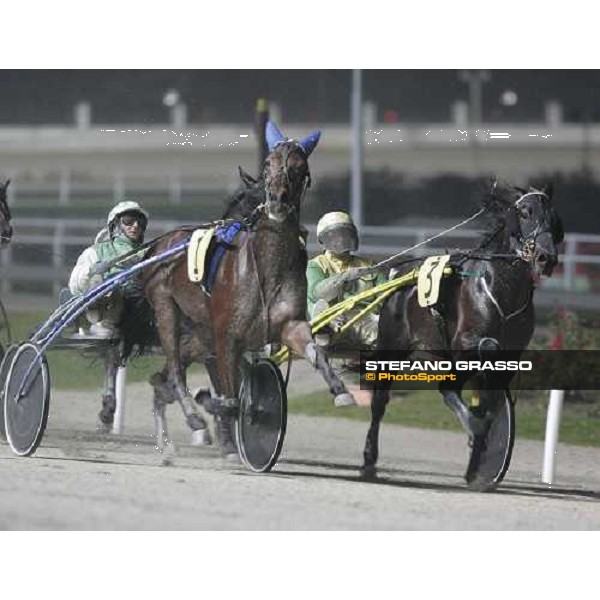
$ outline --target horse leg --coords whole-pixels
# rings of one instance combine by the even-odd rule
[[[461,393],[462,389],[462,385],[458,388],[449,388],[439,385],[439,390],[443,397],[444,402],[455,414],[463,428],[469,437],[471,442],[476,435],[485,434],[485,421],[471,411],[471,410],[462,398]]]
[[[282,342],[294,353],[307,359],[312,366],[318,371],[326,382],[330,391],[334,397],[334,402],[337,407],[355,405],[356,401],[343,382],[335,372],[322,348],[315,343],[309,324],[305,321],[289,321],[283,326],[281,336]]]
[[[240,368],[242,360],[242,347],[235,337],[232,330],[218,337],[215,344],[216,354],[216,361],[208,372],[220,400],[219,403],[222,407],[227,404],[238,405],[238,395],[241,383]],[[221,452],[228,460],[238,461],[239,457],[233,434],[233,428],[235,417],[220,409],[215,416],[217,438]]]
[[[215,415],[215,431],[221,453],[231,460],[239,458],[235,442],[235,438],[233,429],[235,420],[234,417],[226,415]],[[221,386],[219,381],[218,364],[215,356],[209,356],[204,359],[204,364],[215,393],[218,397],[222,396]],[[196,396],[197,401],[203,398],[210,401],[210,399],[207,395],[206,391],[200,390]]]
[[[116,375],[120,360],[118,347],[110,345],[105,356],[105,375],[104,392],[102,395],[102,408],[98,414],[99,420],[97,430],[103,433],[110,433],[113,425],[116,408]]]
[[[390,382],[385,381],[375,388],[371,403],[371,413],[372,417],[370,426],[368,431],[363,455],[364,457],[364,463],[362,469],[362,474],[365,479],[374,479],[376,476],[376,465],[378,458],[378,453],[379,433],[380,423],[385,413],[385,410],[390,398]]]
[[[193,398],[187,389],[186,385],[184,364],[182,365],[179,338],[179,310],[171,297],[164,299],[155,307],[156,314],[160,316],[157,323],[161,344],[166,356],[166,368],[175,398],[180,404],[189,427],[200,436],[209,435],[206,423],[202,417],[197,411]],[[157,430],[157,440],[162,436],[163,432]]]
[[[153,413],[157,438],[157,449],[161,454],[167,449],[175,452],[175,446],[168,438],[168,434],[166,416],[166,404],[174,402],[174,398],[172,398],[168,384],[167,369],[166,364],[162,371],[158,372],[151,376],[149,382],[153,388]]]

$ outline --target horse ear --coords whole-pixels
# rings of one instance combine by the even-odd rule
[[[255,179],[240,166],[238,166],[240,177],[242,181],[247,187],[251,187],[253,185],[257,183],[257,180]]]
[[[275,123],[269,120],[266,125],[265,133],[267,144],[270,152],[272,151],[277,144],[283,141],[286,141],[287,138],[283,135],[275,124]]]
[[[316,146],[319,141],[321,135],[321,131],[314,131],[298,143],[304,150],[308,156],[310,155]]]
[[[550,182],[542,187],[542,191],[546,194],[549,199],[552,199],[553,194],[554,186],[552,182]]]

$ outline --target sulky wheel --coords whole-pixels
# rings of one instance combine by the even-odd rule
[[[26,342],[19,345],[13,352],[13,356],[9,366],[4,387],[3,399],[4,409],[4,421],[8,443],[15,454],[22,456],[27,456],[33,454],[41,441],[47,423],[49,406],[50,388],[49,372],[46,358],[36,345],[30,342]]]
[[[6,440],[6,434],[4,420],[4,395],[5,385],[9,369],[16,350],[19,347],[16,343],[9,346],[4,353],[0,365],[0,440]]]
[[[287,423],[287,395],[285,385],[279,368],[269,359],[259,359],[249,365],[240,387],[240,407],[236,425],[236,433],[238,449],[243,463],[255,472],[265,472],[270,470],[276,462],[282,449]]]
[[[515,423],[514,404],[509,390],[496,392],[503,395],[503,400],[485,436],[475,436],[471,452],[469,463],[465,477],[468,487],[478,491],[487,491],[492,489],[501,482],[509,467],[515,438]]]

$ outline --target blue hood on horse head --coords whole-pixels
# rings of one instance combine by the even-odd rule
[[[273,150],[277,144],[287,141],[289,139],[282,134],[274,122],[268,121],[266,125],[266,139],[269,151]],[[303,139],[297,142],[306,153],[307,157],[311,154],[320,139],[321,133],[320,131],[314,131]]]

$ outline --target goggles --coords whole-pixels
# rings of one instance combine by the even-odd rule
[[[139,226],[142,230],[145,230],[147,226],[147,218],[143,214],[139,213],[125,213],[119,217],[120,223],[125,226],[133,226],[133,224],[137,222]]]

